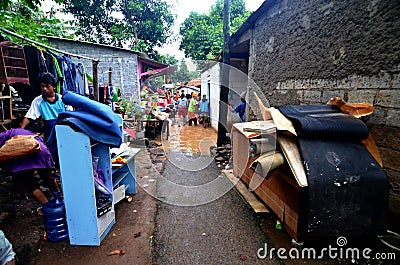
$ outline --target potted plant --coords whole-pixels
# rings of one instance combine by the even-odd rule
[[[136,109],[138,105],[135,101],[131,101],[125,98],[122,98],[120,102],[121,111],[124,116],[126,115],[129,117],[127,118],[132,118],[134,114],[134,110]]]

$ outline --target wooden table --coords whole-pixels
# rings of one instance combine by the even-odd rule
[[[164,123],[165,122],[167,122],[166,127],[167,131],[165,140],[167,140],[169,135],[169,127],[168,120],[150,119],[146,120],[137,120],[136,122],[140,123],[142,128],[143,126],[145,129],[145,135],[150,138],[154,140],[156,137],[157,133],[157,129],[161,127],[161,131]]]

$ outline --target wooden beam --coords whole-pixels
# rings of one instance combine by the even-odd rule
[[[92,58],[80,55],[71,53],[54,48],[30,39],[23,36],[19,35],[15,33],[0,27],[0,31],[2,31],[5,33],[21,39],[28,42],[32,43],[44,48],[63,54],[71,55],[71,56],[79,58],[84,59],[95,61],[99,62],[98,61],[97,59]]]
[[[250,191],[248,189],[244,183],[238,178],[235,177],[232,170],[223,170],[224,175],[228,178],[229,181],[234,185],[236,189],[249,206],[253,209],[255,213],[270,213],[270,212],[264,204]]]
[[[94,100],[98,102],[99,100],[99,96],[98,79],[98,61],[94,61],[92,62],[93,70],[93,90]]]
[[[251,33],[252,29],[248,29],[247,31],[243,33],[237,38],[231,38],[231,46],[234,47],[238,46],[246,42],[250,41],[251,35]]]

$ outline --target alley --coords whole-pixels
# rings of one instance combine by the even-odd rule
[[[170,146],[175,144],[174,138],[178,132],[181,140],[179,142],[178,149],[170,148],[167,153],[173,157],[167,160],[163,174],[158,178],[156,197],[160,199],[157,204],[158,208],[155,220],[155,233],[153,253],[153,264],[246,264],[265,264],[265,262],[257,258],[257,251],[266,241],[266,237],[261,230],[253,213],[242,200],[230,183],[219,170],[208,154],[198,155],[196,151],[208,149],[216,133],[211,129],[205,129],[201,127],[185,127],[181,129],[177,128],[171,135]],[[182,163],[174,163],[180,155]],[[200,170],[195,170],[197,165]],[[202,143],[202,137],[206,138]],[[271,261],[270,265],[276,263]]]
[[[132,145],[141,149],[136,159],[136,172],[137,192],[130,203],[125,200],[115,205],[116,223],[98,247],[78,246],[71,245],[68,240],[57,243],[44,240],[42,218],[33,212],[37,204],[22,198],[14,198],[17,208],[17,217],[3,226],[13,242],[16,250],[19,251],[29,244],[31,248],[25,252],[24,264],[123,264],[154,265],[186,264],[299,264],[297,259],[278,259],[276,251],[266,258],[258,259],[258,250],[268,245],[268,249],[282,248],[289,250],[294,247],[299,250],[303,248],[292,244],[292,239],[285,229],[276,229],[276,215],[272,213],[256,214],[242,198],[236,189],[220,171],[210,154],[205,151],[216,142],[215,130],[189,126],[179,127],[172,125],[169,139],[152,141],[148,148]],[[364,238],[356,244],[364,248],[373,246],[373,249],[388,252],[376,239],[371,241]],[[319,248],[328,244],[335,245],[335,239],[322,238],[314,242],[310,242],[307,246]],[[322,260],[314,259],[302,260],[312,265],[323,264],[338,264],[338,260],[326,258]],[[123,251],[123,255],[108,255],[113,251]],[[341,260],[339,264],[352,264],[351,260]],[[161,155],[156,157],[151,154],[153,149],[158,151]],[[25,227],[24,230],[16,230],[11,227]]]

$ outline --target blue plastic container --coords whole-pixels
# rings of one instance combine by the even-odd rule
[[[46,232],[46,236],[49,241],[54,242],[58,242],[64,240],[68,238],[68,229],[65,212],[65,206],[63,201],[60,196],[59,192],[54,192],[54,199],[43,205],[42,209],[43,213],[43,220]]]

